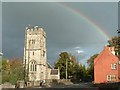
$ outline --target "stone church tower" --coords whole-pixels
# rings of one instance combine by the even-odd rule
[[[24,62],[23,62],[25,66],[26,70],[26,73],[28,69],[28,73],[29,81],[37,81],[42,80],[47,78],[46,74],[47,72],[46,57],[46,34],[44,30],[42,30],[44,29],[37,26],[33,27],[31,27],[30,24],[27,28],[26,26],[25,39],[24,55]]]

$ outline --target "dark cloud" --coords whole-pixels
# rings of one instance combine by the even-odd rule
[[[30,24],[34,26],[35,25],[39,25],[37,26],[43,27],[47,34],[47,55],[48,61],[53,63],[54,61],[58,59],[59,55],[59,53],[66,50],[69,51],[74,54],[75,50],[73,49],[76,47],[81,47],[80,50],[85,52],[77,56],[78,57],[82,60],[87,58],[91,55],[95,53],[100,52],[105,44],[107,44],[107,42],[104,36],[103,36],[85,21],[84,21],[79,17],[81,16],[76,15],[70,11],[65,8],[63,8],[60,4],[56,3],[41,3],[43,2],[37,3],[27,3],[23,2],[19,3],[12,3],[4,2],[2,5],[2,9],[3,19],[2,23],[3,29],[3,52],[5,56],[5,57],[9,58],[19,56],[17,57],[21,57],[23,56],[24,38],[25,27]],[[64,3],[70,7],[79,11],[79,10],[89,18],[95,22],[108,33],[110,37],[116,35],[116,31],[117,19],[117,3]]]
[[[0,1],[0,52],[2,52],[2,3]]]

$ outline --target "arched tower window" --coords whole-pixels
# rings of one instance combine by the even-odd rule
[[[30,71],[34,72],[37,71],[37,65],[35,61],[31,61],[30,64]]]

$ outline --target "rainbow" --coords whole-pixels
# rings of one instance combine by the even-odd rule
[[[74,9],[63,3],[62,3],[58,2],[60,3],[56,3],[63,8],[64,9],[65,9],[70,12],[79,17],[89,25],[101,35],[108,41],[109,39],[110,41],[110,37],[106,34],[105,30],[101,29],[97,24],[97,23],[91,20],[91,19],[87,17],[82,13],[81,12]]]

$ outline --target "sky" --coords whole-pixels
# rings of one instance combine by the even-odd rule
[[[2,52],[2,3],[0,1],[0,52]]]
[[[87,59],[91,57],[93,55],[102,51],[104,46],[107,45],[107,40],[117,35],[118,23],[118,3],[116,2],[64,2],[3,2],[2,5],[2,51],[4,55],[4,57],[8,58],[19,57],[23,57],[24,52],[23,49],[24,47],[25,29],[29,24],[32,26],[38,25],[44,29],[47,35],[47,61],[53,65],[55,61],[59,58],[59,54],[62,52],[66,51],[70,53],[75,56],[79,62],[86,65],[86,63]]]
[[[119,2],[119,0],[33,0],[35,1],[31,0],[0,0],[3,2]]]

